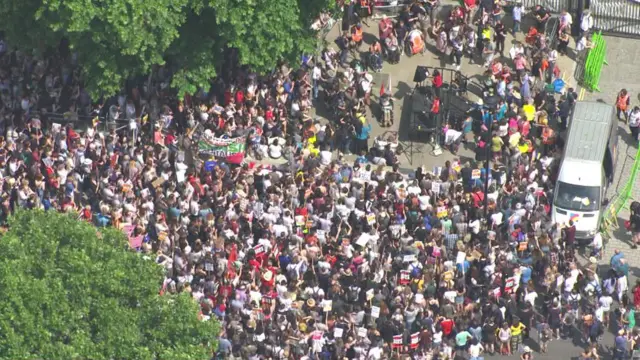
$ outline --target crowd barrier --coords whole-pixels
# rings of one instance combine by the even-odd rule
[[[593,47],[589,50],[585,60],[584,69],[584,75],[582,78],[582,85],[590,91],[600,91],[599,84],[600,77],[603,66],[607,63],[605,59],[606,47],[606,42],[601,32],[593,33],[592,42]]]
[[[601,231],[607,238],[611,238],[613,232],[619,228],[618,215],[621,210],[628,208],[628,204],[629,200],[639,200],[632,198],[632,193],[640,165],[640,146],[636,153],[631,173],[629,178],[622,190],[615,198],[611,200],[605,211],[603,213],[601,221]]]

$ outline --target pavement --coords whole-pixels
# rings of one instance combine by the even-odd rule
[[[590,101],[599,101],[615,105],[617,95],[622,88],[626,89],[631,95],[631,106],[640,105],[640,71],[637,65],[636,59],[640,58],[640,41],[634,39],[606,36],[605,40],[607,45],[606,58],[608,64],[603,68],[599,85],[600,92],[585,92],[581,100]],[[631,237],[623,227],[624,221],[629,219],[629,213],[628,206],[632,199],[640,200],[640,176],[637,176],[631,194],[631,198],[623,209],[618,213],[618,223],[620,227],[613,231],[613,237],[606,246],[603,258],[608,260],[617,248],[623,251],[636,277],[640,277],[640,250],[631,250]],[[616,172],[613,185],[608,189],[607,198],[611,199],[618,195],[629,180],[637,151],[638,142],[632,140],[628,126],[621,120],[618,127],[619,140],[618,144]]]

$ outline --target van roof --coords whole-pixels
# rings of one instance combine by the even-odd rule
[[[567,137],[564,158],[566,160],[591,161],[601,163],[606,150],[610,134],[610,130],[612,125],[614,108],[610,105],[598,102],[577,102],[574,109]]]

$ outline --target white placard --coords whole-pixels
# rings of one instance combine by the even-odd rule
[[[416,255],[410,254],[412,255],[404,255],[403,260],[403,262],[413,262],[417,260]]]
[[[367,329],[363,327],[359,327],[357,333],[358,336],[363,338],[367,336]]]
[[[360,236],[356,242],[356,244],[362,247],[365,247],[368,243],[370,239],[369,234],[367,234],[365,233]]]
[[[466,253],[462,251],[460,251],[457,253],[456,264],[464,264],[464,263],[466,259]]]
[[[374,295],[374,289],[370,289],[366,291],[366,300],[369,301],[373,299]]]
[[[334,330],[334,337],[335,339],[342,338],[344,330],[343,328],[339,327],[335,327]]]
[[[440,192],[440,183],[435,181],[434,180],[431,184],[431,189],[434,194],[439,194]]]
[[[332,300],[324,300],[323,303],[323,311],[326,312],[330,312],[332,309]]]
[[[372,306],[371,309],[371,317],[374,318],[379,318],[380,314],[380,307],[374,306]]]

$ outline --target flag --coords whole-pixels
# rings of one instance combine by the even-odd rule
[[[410,344],[411,349],[416,349],[418,346],[420,342],[420,332],[416,332],[416,333],[411,334],[410,339],[411,339]]]
[[[92,126],[94,127],[98,125],[100,121],[99,122],[99,117],[97,116],[93,118],[92,121]]]
[[[386,85],[384,82],[381,85],[380,92],[380,96],[382,96],[385,94],[391,95],[392,94],[391,79],[391,74],[390,76],[389,74]]]

